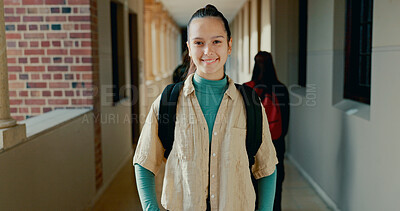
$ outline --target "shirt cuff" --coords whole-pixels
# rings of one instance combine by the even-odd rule
[[[269,176],[273,174],[276,168],[276,165],[273,165],[266,167],[258,170],[254,172],[253,173],[255,179],[259,179],[264,177]]]
[[[155,175],[156,175],[159,169],[157,165],[153,163],[147,161],[147,157],[145,156],[140,156],[136,157],[136,155],[133,159],[133,165],[138,164],[144,168],[150,171]]]

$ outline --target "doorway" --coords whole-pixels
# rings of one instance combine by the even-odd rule
[[[131,98],[132,105],[131,108],[131,119],[132,125],[131,123],[132,131],[132,144],[135,144],[139,137],[139,58],[138,33],[138,29],[137,14],[131,11],[129,13],[129,26],[130,56],[131,65],[130,69],[131,75],[130,73],[131,79],[131,91],[132,89]]]

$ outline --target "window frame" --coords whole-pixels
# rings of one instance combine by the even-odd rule
[[[126,79],[125,56],[125,52],[124,45],[125,47],[124,30],[124,26],[125,22],[124,17],[124,8],[123,4],[115,1],[111,1],[110,4],[111,36],[112,58],[112,79],[113,101],[113,105],[116,105],[118,102],[127,97],[126,89],[127,87]]]
[[[372,29],[373,25],[372,21],[373,11],[373,0],[364,0],[358,1],[346,0],[346,25],[345,48],[345,66],[343,98],[360,102],[366,104],[370,104],[371,88],[371,77],[372,37]],[[366,12],[365,9],[369,9],[367,16],[365,16]],[[361,84],[363,76],[365,83]],[[367,7],[365,3],[368,3]]]
[[[298,69],[298,84],[303,87],[306,87],[307,77],[307,41],[308,19],[308,0],[299,0],[299,55],[298,60],[299,58]]]

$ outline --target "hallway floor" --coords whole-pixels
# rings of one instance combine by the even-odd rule
[[[133,168],[131,164],[131,160],[129,160],[117,175],[108,188],[99,199],[92,210],[95,211],[133,211],[142,210],[140,204],[135,181]],[[286,177],[284,182],[282,207],[284,211],[321,211],[330,210],[318,196],[308,183],[304,179],[290,161],[286,159],[285,163]],[[162,177],[156,177],[157,195],[160,201]]]

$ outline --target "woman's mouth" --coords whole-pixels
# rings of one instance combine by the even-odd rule
[[[211,64],[215,63],[218,59],[218,58],[214,59],[202,59],[202,63],[203,62],[207,64]]]

